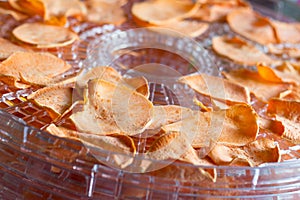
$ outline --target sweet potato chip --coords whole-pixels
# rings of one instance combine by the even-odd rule
[[[231,38],[227,36],[218,36],[213,38],[212,42],[212,46],[215,51],[222,56],[226,57],[239,64],[247,65],[251,66],[256,64],[259,62],[269,63],[268,64],[279,62],[275,60],[274,60],[259,50],[254,46],[242,39],[238,37],[235,37]]]
[[[134,19],[150,24],[157,25],[163,25],[169,23],[173,21],[178,21],[184,18],[186,18],[193,15],[197,10],[199,6],[199,3],[185,2],[176,1],[168,0],[150,0],[152,1],[139,2],[134,4],[131,11],[134,17]]]
[[[100,79],[94,79],[88,83],[87,105],[85,107],[85,111],[74,114],[71,117],[79,130],[84,131],[86,127],[90,132],[96,134],[105,134],[108,132],[124,132],[129,135],[134,135],[143,132],[150,124],[152,117],[152,103],[144,96],[129,88],[122,84],[117,85]],[[93,122],[93,125],[86,125],[87,117]]]
[[[54,112],[56,116],[52,116],[55,118],[60,115],[71,106],[72,102],[72,88],[65,86],[51,86],[49,87],[45,87],[38,90],[28,96],[27,98],[30,99],[34,100],[38,105],[46,108],[49,109]]]
[[[154,106],[153,109],[153,116],[151,124],[148,128],[149,129],[158,129],[162,127],[164,125],[170,124],[181,120],[185,118],[190,117],[193,115],[193,111],[191,109],[184,107],[173,105],[167,105],[165,106]]]
[[[17,81],[21,81],[23,83],[28,83],[36,85],[49,85],[57,83],[62,79],[57,77],[71,68],[71,66],[64,61],[49,53],[22,52],[14,53],[7,59],[0,64],[0,74],[15,77]]]
[[[7,58],[12,54],[15,52],[22,51],[30,51],[22,47],[18,46],[3,38],[0,38],[0,47],[1,45],[0,52],[0,60],[6,59]]]
[[[257,65],[257,69],[260,76],[266,80],[277,83],[289,83],[300,84],[300,74],[292,72],[293,73],[284,72],[277,70],[265,65],[265,64],[260,63]]]
[[[24,89],[30,87],[30,85],[21,83],[19,82],[18,81],[15,77],[11,76],[7,76],[7,75],[0,74],[0,81],[8,85],[8,86],[12,86],[20,89]]]
[[[271,99],[268,104],[268,107],[267,112],[270,114],[275,115],[276,120],[280,121],[283,124],[284,128],[283,137],[284,137],[290,140],[294,143],[296,144],[300,144],[300,102],[298,101],[292,101],[277,99]]]
[[[6,9],[2,8],[0,8],[0,15],[10,15],[15,19],[19,21],[20,20],[26,19],[28,16],[13,10]]]
[[[283,92],[289,89],[290,85],[289,84],[281,83],[276,83],[268,81],[264,79],[256,72],[244,69],[240,69],[242,70],[236,70],[228,72],[223,72],[223,75],[229,80],[235,83],[245,87],[258,98],[263,101],[267,102],[270,98],[277,97]]]
[[[36,45],[37,48],[49,48],[66,46],[71,44],[77,40],[78,38],[77,34],[73,32],[66,28],[57,26],[43,24],[41,23],[25,23],[15,28],[13,31],[14,36],[21,41],[32,45]]]
[[[242,147],[235,147],[221,144],[217,144],[209,154],[209,156],[216,164],[221,165],[234,165],[243,166],[247,165],[252,167],[262,165],[260,164],[275,162],[280,162],[281,156],[279,147],[277,143],[270,139],[262,138]]]
[[[9,4],[15,9],[21,12],[31,16],[38,15],[43,16],[44,14],[44,9],[45,11],[44,5],[42,1],[43,0],[8,0]]]
[[[89,0],[85,2],[88,10],[86,17],[87,20],[93,22],[102,24],[107,23],[116,24],[114,25],[119,25],[125,22],[127,18],[121,6],[117,1],[95,0]]]
[[[123,78],[122,84],[124,84],[130,88],[131,88],[137,92],[141,94],[147,98],[149,98],[150,93],[149,89],[149,85],[147,79],[143,77],[134,77],[132,78]]]
[[[180,82],[188,85],[197,92],[206,96],[223,101],[234,103],[250,103],[250,96],[249,91],[242,86],[239,85],[225,79],[218,77],[211,76],[204,74],[196,74],[198,75],[194,75],[184,76],[179,79]]]
[[[291,89],[287,91],[280,94],[279,98],[282,99],[289,100],[300,101],[300,85],[293,85]]]
[[[245,9],[244,8],[235,10],[234,11],[227,15],[227,19],[228,23],[232,30],[241,35],[249,39],[261,44],[277,43],[277,40],[276,35],[273,29],[273,27],[268,19],[262,16],[255,12],[251,9]]]
[[[300,41],[300,23],[287,23],[273,20],[271,23],[274,28],[276,35],[277,38],[279,43],[299,43]]]
[[[300,58],[300,48],[294,47],[279,47],[271,44],[267,46],[269,47],[268,48],[269,52],[276,55],[287,56],[290,58]]]

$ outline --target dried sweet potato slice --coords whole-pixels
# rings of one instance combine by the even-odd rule
[[[16,11],[8,9],[2,8],[0,6],[0,15],[10,15],[15,19],[19,21],[20,20],[26,19],[28,16]]]
[[[49,109],[54,112],[56,116],[52,116],[52,118],[56,118],[56,117],[61,115],[62,114],[71,106],[72,102],[72,88],[65,86],[57,85],[59,86],[55,86],[45,87],[38,90],[29,95],[27,98],[30,99],[34,100],[38,105],[46,108]]]
[[[244,69],[240,69],[242,70],[235,70],[228,72],[224,72],[223,75],[229,80],[235,83],[245,87],[258,98],[263,101],[267,102],[270,98],[277,97],[283,92],[288,90],[291,86],[289,84],[281,83],[276,83],[268,81],[264,79],[256,72]]]
[[[0,81],[4,83],[9,86],[13,86],[20,89],[24,89],[30,87],[30,85],[18,82],[17,78],[13,77],[14,76],[9,76],[1,74],[0,75]]]
[[[274,20],[270,22],[274,28],[276,35],[277,38],[279,43],[299,43],[300,41],[300,23],[287,23]]]
[[[29,50],[14,44],[7,40],[3,38],[0,38],[0,47],[1,45],[0,54],[0,60],[6,59],[7,58],[15,52],[22,51],[31,51]]]
[[[14,53],[7,59],[0,64],[0,74],[15,77],[17,81],[21,81],[22,83],[38,85],[49,85],[57,83],[61,81],[61,78],[55,78],[58,76],[70,69],[71,69],[71,66],[61,59],[49,53],[22,52]]]
[[[131,78],[123,78],[123,81],[121,83],[125,85],[146,97],[147,98],[149,98],[150,93],[149,86],[147,79],[143,77],[135,77]]]
[[[196,12],[199,6],[199,3],[188,2],[184,2],[168,0],[150,0],[152,1],[147,1],[143,2],[135,3],[134,4],[131,11],[135,19],[139,19],[138,20],[149,24],[156,25],[161,25],[169,23],[173,21],[177,21],[188,17],[192,15]]]
[[[197,92],[206,96],[210,96],[211,98],[233,103],[250,103],[250,95],[248,90],[244,87],[222,78],[218,77],[211,76],[204,74],[196,74],[198,75],[194,75],[184,76],[179,79],[180,82],[188,85]]]
[[[280,149],[278,144],[272,140],[266,138],[262,138],[242,147],[235,147],[221,144],[217,144],[209,154],[209,156],[216,164],[221,165],[226,165],[249,166],[254,167],[266,163],[276,162],[280,162],[281,158]]]
[[[294,47],[279,47],[271,44],[267,46],[269,47],[268,48],[269,52],[276,55],[287,56],[290,58],[300,58],[300,48]]]
[[[300,86],[298,85],[293,85],[292,88],[287,91],[284,92],[280,94],[279,98],[281,99],[290,100],[296,101],[300,101]]]
[[[44,9],[45,11],[44,5],[42,1],[43,0],[8,0],[9,4],[15,9],[21,12],[31,16],[38,15],[43,16],[44,14]]]
[[[251,9],[247,9],[241,8],[243,9],[238,9],[234,11],[227,15],[227,19],[228,23],[232,30],[241,35],[251,40],[261,44],[277,43],[277,40],[276,35],[273,29],[273,27],[268,19],[260,15]]]
[[[85,2],[88,12],[87,11],[86,19],[91,22],[100,23],[100,24],[109,23],[117,25],[119,25],[125,22],[127,18],[121,6],[118,1],[113,2],[115,1],[97,0],[89,0]]]
[[[226,57],[239,64],[245,65],[249,65],[249,66],[257,64],[259,62],[269,63],[268,64],[279,62],[275,60],[274,60],[259,50],[254,46],[242,39],[238,37],[233,37],[233,38],[226,36],[217,36],[213,38],[212,42],[212,46],[215,51],[222,56]]]
[[[294,143],[296,144],[300,144],[300,102],[298,101],[292,101],[277,99],[271,99],[268,104],[267,114],[268,113],[274,115],[275,115],[276,120],[280,121],[284,127],[283,137],[284,137],[290,140]]]
[[[13,35],[18,39],[23,42],[33,45],[34,45],[38,48],[49,48],[66,46],[71,44],[77,40],[78,38],[77,34],[64,27],[49,25],[44,24],[40,23],[26,23],[16,27],[13,31]]]

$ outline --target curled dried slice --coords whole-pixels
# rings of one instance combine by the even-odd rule
[[[44,16],[44,5],[42,1],[43,0],[8,0],[9,4],[15,9],[21,12],[31,16],[36,15]]]
[[[5,59],[7,58],[15,52],[22,51],[31,51],[29,50],[28,50],[22,47],[18,46],[3,38],[0,38],[0,47],[1,45],[0,54],[0,60]]]
[[[38,48],[49,48],[66,46],[71,44],[77,40],[78,38],[77,34],[64,27],[43,24],[41,23],[26,23],[16,27],[13,31],[13,35],[18,39],[23,42],[34,45]]]
[[[280,47],[270,44],[269,46],[268,44],[268,49],[270,53],[283,56],[286,55],[291,58],[300,58],[300,48],[294,47]]]
[[[193,114],[192,110],[188,108],[174,105],[168,105],[164,106],[154,106],[153,109],[153,116],[151,124],[148,128],[149,129],[158,129],[162,127],[164,125],[170,124],[181,120],[188,117],[192,116]]]
[[[264,79],[256,72],[244,69],[240,69],[242,70],[236,70],[228,72],[223,72],[223,75],[229,80],[235,83],[245,87],[252,93],[261,100],[267,102],[269,98],[278,97],[282,92],[286,91],[290,88],[290,84],[280,83],[276,83],[268,81]]]
[[[254,46],[242,39],[238,37],[235,37],[231,38],[227,36],[218,36],[213,38],[212,42],[212,46],[215,51],[219,54],[230,59],[239,64],[248,65],[254,65],[260,62],[268,63],[269,64],[279,62],[275,60],[274,60],[259,50]]]
[[[275,115],[276,120],[277,120],[283,124],[284,128],[283,137],[284,137],[290,140],[294,143],[296,144],[300,144],[300,102],[298,101],[292,101],[277,99],[271,99],[268,104],[268,107],[267,112],[270,114]]]
[[[28,16],[23,14],[16,11],[3,8],[0,8],[0,15],[7,15],[5,14],[10,15],[15,19],[18,20],[22,20],[27,18]]]
[[[131,11],[135,19],[136,20],[141,21],[145,23],[156,25],[161,25],[166,24],[173,21],[177,21],[190,16],[198,10],[199,4],[197,3],[188,2],[184,2],[168,0],[153,0],[149,1],[141,2],[134,4]]]
[[[15,77],[11,76],[7,76],[7,75],[0,74],[0,81],[4,83],[9,86],[13,86],[20,89],[24,89],[30,87],[30,85],[21,83],[19,82],[18,81]]]
[[[260,76],[266,80],[277,83],[289,83],[300,84],[300,73],[298,73],[294,70],[291,72],[283,72],[265,65],[266,64],[260,63],[257,65],[257,69]]]
[[[85,2],[88,11],[86,17],[87,20],[92,22],[104,24],[102,23],[109,23],[117,25],[119,25],[126,21],[126,16],[118,1],[113,2],[115,1],[97,0],[89,0]]]
[[[260,15],[251,9],[246,9],[242,8],[244,9],[238,9],[234,11],[227,15],[227,19],[228,23],[232,30],[241,35],[251,40],[261,44],[277,43],[277,39],[274,31],[269,19],[266,18]]]
[[[150,93],[149,86],[147,79],[143,77],[134,77],[132,78],[123,78],[123,79],[122,83],[126,85],[127,87],[131,88],[137,92],[141,94],[147,98],[149,98]]]
[[[7,59],[0,64],[0,74],[15,77],[17,81],[21,81],[23,83],[27,83],[37,85],[49,85],[57,83],[61,81],[61,77],[57,78],[57,77],[71,68],[71,66],[61,59],[49,53],[24,52],[15,52]]]
[[[38,90],[28,96],[27,98],[30,99],[34,100],[38,105],[46,108],[49,109],[54,112],[54,116],[51,115],[53,119],[62,114],[71,106],[72,102],[72,88],[65,86],[51,86],[49,87],[45,87]]]
[[[277,38],[279,43],[299,43],[300,41],[300,23],[287,23],[273,20],[271,23],[274,28],[276,35]]]
[[[235,147],[221,144],[217,144],[214,148],[209,154],[209,156],[216,164],[221,165],[225,165],[252,166],[250,167],[258,166],[265,163],[280,162],[281,156],[280,152],[279,145],[272,140],[264,138],[262,138],[242,147]]]
[[[280,94],[279,98],[281,99],[290,100],[296,101],[300,101],[300,85],[293,85],[291,89]]]
[[[197,92],[206,96],[210,96],[211,98],[233,103],[250,103],[250,95],[248,90],[244,87],[227,80],[219,77],[210,76],[205,74],[196,74],[198,75],[194,75],[184,76],[179,79],[180,82],[188,85]]]

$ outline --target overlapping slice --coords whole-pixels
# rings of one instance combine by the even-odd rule
[[[288,56],[290,58],[300,58],[300,48],[294,47],[280,47],[270,44],[269,46],[268,44],[268,49],[270,53],[283,56]]]
[[[270,63],[268,64],[279,62],[275,60],[274,60],[259,50],[254,46],[242,39],[238,37],[233,37],[233,38],[226,36],[218,36],[213,38],[212,42],[212,46],[215,51],[222,56],[226,57],[239,64],[248,65],[254,65],[259,62]]]
[[[209,154],[209,156],[216,164],[220,165],[251,166],[251,167],[258,166],[265,163],[279,162],[281,158],[280,149],[277,143],[270,139],[262,138],[242,147],[235,147],[221,144],[217,144],[214,148]]]
[[[51,110],[50,115],[52,118],[56,118],[56,117],[61,115],[62,114],[71,106],[72,102],[72,88],[65,86],[60,85],[58,86],[54,86],[46,87],[42,88],[31,94],[26,98],[31,99],[35,101],[38,105],[46,108]],[[51,115],[53,111],[54,113],[55,114]]]
[[[13,31],[14,36],[21,41],[29,44],[34,45],[38,48],[49,48],[66,46],[71,44],[77,40],[78,38],[77,34],[64,27],[43,24],[41,23],[25,23],[15,28]]]
[[[270,22],[267,18],[260,15],[251,9],[238,9],[228,14],[227,19],[228,23],[232,30],[241,35],[251,40],[261,44],[277,43],[277,40],[273,27]]]
[[[250,96],[249,91],[242,86],[239,85],[232,82],[219,77],[210,76],[205,74],[198,74],[196,75],[184,76],[179,79],[180,82],[188,85],[197,92],[206,96],[223,101],[234,103],[250,103]]]
[[[132,10],[131,10],[135,20],[143,23],[155,25],[163,25],[169,23],[173,21],[178,21],[182,19],[190,16],[197,11],[199,5],[198,3],[188,2],[184,2],[168,0],[151,0],[149,1],[141,2],[133,4]]]
[[[88,10],[86,17],[87,20],[92,22],[104,24],[102,23],[109,23],[117,25],[119,25],[126,21],[127,18],[122,8],[121,7],[120,2],[116,1],[98,0],[89,0],[85,2],[85,3]]]
[[[251,142],[255,140],[257,136],[259,128],[258,121],[258,117],[254,110],[249,105],[243,104],[239,104],[232,106],[226,110],[207,112],[203,113],[199,111],[198,116],[191,117],[169,125],[163,126],[163,130],[167,132],[174,131],[178,131],[186,135],[192,142],[192,146],[195,148],[212,147],[216,142],[238,146],[242,146]]]
[[[300,144],[300,102],[298,101],[292,101],[277,99],[271,99],[268,104],[268,107],[267,112],[270,114],[275,115],[276,120],[280,121],[284,127],[283,137],[284,137],[290,140],[294,143],[296,144]]]
[[[35,85],[49,85],[54,84],[60,82],[62,78],[58,76],[70,69],[72,67],[64,61],[53,55],[49,53],[22,52],[14,53],[7,59],[0,64],[0,74],[13,77],[18,81],[23,83]]]
[[[0,7],[0,15],[11,15],[14,19],[18,20],[22,20],[27,18],[27,15],[25,15],[21,13],[14,10],[7,9],[3,8]]]
[[[143,132],[150,124],[152,117],[152,111],[153,105],[146,97],[131,89],[122,84],[117,85],[100,79],[94,79],[89,82],[88,86],[87,103],[84,108],[84,111],[73,114],[71,117],[78,129],[82,131],[88,130],[88,132],[96,134],[105,134],[113,132],[118,133],[123,132],[129,135],[134,135]],[[85,123],[91,119],[91,125]]]
[[[223,75],[229,80],[235,83],[245,87],[252,93],[261,100],[267,102],[270,98],[277,97],[283,92],[288,90],[291,86],[289,84],[281,83],[276,83],[269,81],[266,80],[261,77],[258,72],[242,69],[240,70],[235,70],[228,72],[224,72]]]
[[[278,42],[281,43],[299,43],[300,41],[300,23],[287,23],[274,20],[270,22],[274,28]]]
[[[0,38],[0,47],[1,45],[0,54],[0,60],[6,59],[7,58],[12,54],[15,52],[21,51],[25,52],[23,51],[30,51],[24,48],[14,44],[7,40],[3,38]]]
[[[45,8],[43,3],[42,0],[8,0],[9,4],[15,9],[21,12],[31,16],[38,15],[43,16]]]

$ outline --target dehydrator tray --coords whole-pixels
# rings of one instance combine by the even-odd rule
[[[0,199],[210,199],[234,198],[245,199],[300,199],[300,146],[293,146],[283,150],[282,159],[288,161],[256,167],[237,167],[213,166],[217,173],[217,181],[197,180],[195,172],[196,166],[190,164],[176,163],[171,164],[173,169],[183,171],[180,177],[172,178],[171,172],[169,178],[153,172],[141,173],[135,173],[119,170],[100,163],[109,162],[116,153],[103,151],[98,149],[88,149],[79,142],[54,136],[44,131],[44,127],[53,122],[48,112],[25,98],[37,88],[19,90],[1,83],[0,88],[1,99],[0,104],[0,137],[1,141],[0,182]],[[105,25],[101,26],[87,23],[80,24],[75,20],[70,22],[69,26],[80,35],[81,40],[69,47],[53,49],[45,49],[41,51],[50,51],[71,64],[73,68],[67,75],[74,74],[87,64],[93,65],[93,62],[86,61],[90,54],[89,48],[96,48],[103,45],[103,41],[118,40],[118,37],[122,42],[123,33],[137,27],[130,19],[123,26]],[[145,64],[149,62],[157,62],[171,66],[183,74],[187,74],[195,72],[184,59],[164,49],[147,48],[131,50],[111,62],[111,58],[103,64],[110,64],[122,72],[122,65],[130,66]],[[220,71],[242,67],[216,55],[211,48],[211,38],[215,35],[234,34],[226,24],[216,23],[211,25],[208,31],[196,39],[204,49],[200,53],[205,52],[209,54],[209,60],[202,61],[217,66]],[[162,105],[177,104],[180,100],[180,95],[186,95],[179,92],[175,94],[162,84],[150,83],[150,100],[156,104]],[[265,6],[253,4],[257,11],[274,18],[286,21],[295,20],[284,15]],[[19,23],[8,16],[1,16],[1,21],[5,21],[0,28],[0,36],[9,37],[8,32]],[[141,138],[136,138],[137,148],[143,151],[146,147]],[[56,123],[68,126],[68,121],[62,120]],[[123,7],[128,11],[132,2]],[[256,45],[260,49],[264,50],[262,46]],[[107,49],[114,44],[109,43]],[[178,88],[185,92],[186,88]],[[273,5],[277,8],[276,1]],[[161,160],[158,164],[164,164]],[[104,60],[100,59],[97,64]],[[153,55],[150,59],[148,55]]]

